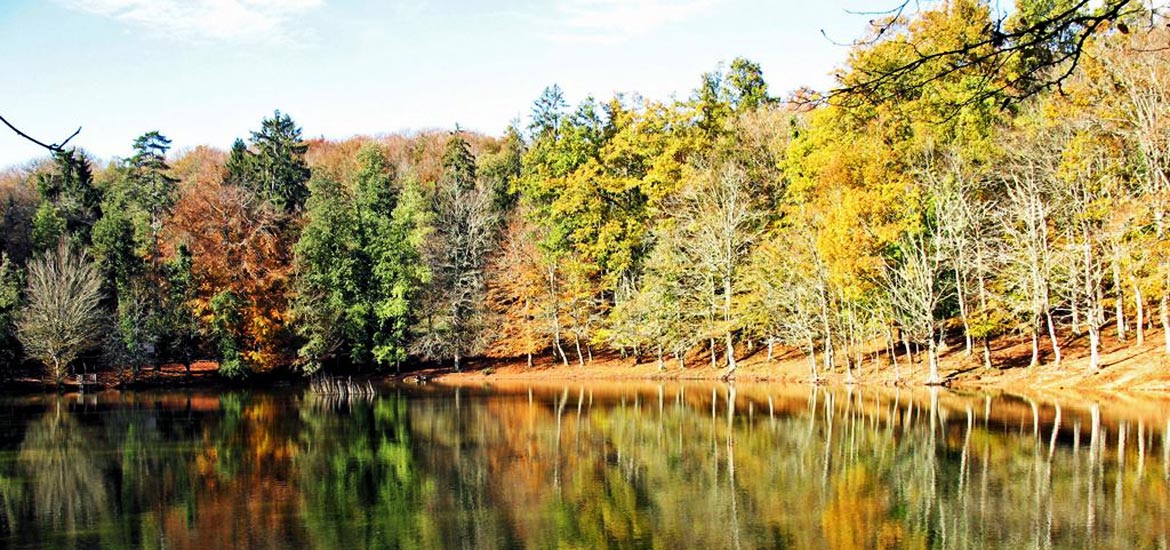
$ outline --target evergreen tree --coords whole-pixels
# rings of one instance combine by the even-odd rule
[[[254,169],[251,155],[244,140],[238,138],[234,141],[225,164],[225,169],[224,184],[233,185],[244,188],[248,188],[249,183],[253,176]]]
[[[561,123],[565,116],[564,111],[567,107],[561,88],[554,84],[544,90],[533,106],[529,129],[534,139],[554,138],[559,129]]]
[[[462,190],[467,190],[475,186],[476,180],[476,160],[470,149],[470,145],[463,137],[461,131],[457,128],[447,143],[442,162],[444,184],[453,185]]]
[[[299,352],[305,370],[312,373],[329,361],[342,360],[354,365],[396,366],[406,358],[406,335],[412,299],[423,275],[419,270],[418,237],[413,235],[421,214],[417,185],[399,194],[393,171],[381,150],[371,145],[359,154],[359,169],[350,185],[344,186],[325,177],[311,180],[306,212],[309,220],[296,246],[297,294],[293,307],[298,333],[306,340]]]
[[[15,364],[19,356],[19,344],[15,337],[15,323],[21,302],[22,275],[7,254],[0,254],[0,362],[10,365]],[[1,378],[7,373],[0,373]]]
[[[737,111],[754,109],[771,102],[762,70],[759,64],[744,58],[737,58],[732,61],[724,81],[728,103]]]
[[[234,142],[225,165],[224,183],[239,186],[272,203],[287,213],[300,211],[309,195],[308,183],[311,173],[304,156],[309,147],[302,139],[302,131],[288,115],[276,110],[271,118],[262,119],[260,131],[251,132],[250,147],[239,138]]]
[[[482,156],[480,160],[482,167],[479,171],[481,176],[492,191],[494,205],[498,211],[503,212],[510,210],[516,205],[519,197],[518,180],[522,172],[522,161],[525,150],[525,143],[515,123],[508,127],[498,149]]]
[[[273,116],[262,121],[260,130],[251,134],[251,141],[255,154],[252,160],[250,185],[253,190],[287,212],[300,210],[309,194],[307,183],[311,174],[304,157],[309,146],[301,139],[301,131],[288,115],[276,110]]]
[[[101,215],[102,190],[95,186],[91,165],[86,155],[73,149],[53,153],[53,166],[37,175],[37,187],[41,200],[34,224],[34,239],[37,250],[42,252],[56,246],[56,238],[66,233],[80,246],[89,246],[92,228]]]

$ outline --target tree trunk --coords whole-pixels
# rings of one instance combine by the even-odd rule
[[[559,304],[556,292],[555,277],[554,267],[550,263],[548,271],[548,278],[549,282],[550,296],[553,302],[553,315],[552,315],[554,338],[554,348],[559,354],[564,366],[569,366],[569,361],[561,343],[561,334],[559,318]]]
[[[906,354],[908,363],[912,373],[914,369],[914,357],[910,343],[907,335],[905,331],[901,331],[902,341]]]
[[[1099,370],[1100,366],[1099,364],[1100,360],[1099,354],[1100,342],[1100,328],[1096,322],[1090,322],[1088,328],[1090,343],[1090,357],[1089,370],[1093,372]]]
[[[1166,293],[1164,292],[1159,304],[1159,313],[1161,325],[1164,333],[1165,347],[1166,353],[1170,354],[1170,305]]]
[[[817,362],[815,354],[815,343],[811,337],[808,340],[808,350],[807,354],[810,368],[810,380],[813,385],[819,384],[819,378],[817,370]]]
[[[990,338],[985,335],[982,339],[983,361],[983,365],[985,369],[991,369],[992,367],[991,357]]]
[[[527,368],[531,369],[532,368],[534,363],[533,360],[533,355],[531,351],[530,351],[526,354],[527,356]]]
[[[729,378],[733,376],[737,366],[734,354],[734,343],[733,330],[731,323],[732,291],[733,292],[731,276],[728,274],[724,276],[724,321],[727,326],[725,337],[726,341],[726,350],[727,372],[724,376]]]
[[[657,367],[660,372],[665,370],[662,347],[661,345],[657,345]]]
[[[1124,307],[1123,287],[1121,281],[1119,262],[1115,256],[1112,266],[1113,285],[1117,294],[1115,301],[1115,319],[1118,341],[1123,342],[1127,341]]]
[[[773,361],[774,353],[774,337],[769,337],[767,343],[767,361],[769,362]]]
[[[973,351],[973,344],[970,332],[970,328],[965,288],[961,274],[956,263],[955,283],[956,281],[956,292],[960,315],[965,341],[965,355],[970,356]]]
[[[1029,368],[1033,368],[1039,366],[1039,328],[1033,325],[1032,336],[1032,351],[1031,360],[1029,364]]]
[[[455,351],[453,360],[454,366],[454,370],[459,373],[461,370],[460,356],[458,351]]]
[[[928,385],[942,385],[942,380],[939,373],[939,365],[937,341],[933,330],[929,339],[928,353],[929,359],[929,374],[926,383]]]
[[[1078,301],[1075,297],[1075,291],[1074,293],[1074,298],[1070,300],[1071,320],[1071,326],[1073,334],[1077,336],[1083,335],[1082,334]],[[1049,320],[1051,316],[1049,312]],[[1060,364],[1058,360],[1056,364]]]
[[[1135,327],[1136,345],[1140,348],[1144,343],[1145,322],[1144,313],[1144,306],[1143,299],[1140,287],[1135,279],[1133,279],[1134,301],[1135,306],[1136,322]]]
[[[574,332],[574,341],[575,349],[578,360],[579,366],[583,367],[585,364],[580,342],[580,336]]]
[[[892,329],[888,324],[887,327],[886,333],[887,341],[887,350],[893,366],[895,370],[895,378],[898,378],[899,363],[896,354],[896,344]]]
[[[713,338],[709,338],[709,345],[711,364],[712,369],[718,369],[718,363],[716,345],[716,340]]]
[[[1045,315],[1048,326],[1048,332],[1054,355],[1053,361],[1055,366],[1059,366],[1061,362],[1061,353],[1054,323],[1050,309],[1045,309]]]
[[[737,363],[734,354],[734,342],[732,333],[729,331],[726,335],[726,348],[727,370],[725,376],[729,377],[732,376],[737,368]]]

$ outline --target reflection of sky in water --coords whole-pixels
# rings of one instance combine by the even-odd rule
[[[774,548],[1164,548],[1170,540],[1170,418],[1163,400],[1070,397],[1029,399],[903,390],[657,384],[468,388],[421,387],[386,390],[378,399],[342,402],[312,396],[143,394],[8,399],[0,403],[0,547],[217,548],[225,547],[408,548]]]

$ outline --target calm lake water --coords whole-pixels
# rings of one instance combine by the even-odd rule
[[[633,383],[456,388],[433,386],[385,389],[378,398],[343,402],[298,393],[147,393],[0,398],[0,547],[9,548],[646,548],[1166,548],[1170,539],[1170,410],[1164,401],[1135,399],[1039,399],[903,390]]]

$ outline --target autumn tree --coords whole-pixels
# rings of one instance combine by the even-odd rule
[[[190,273],[197,291],[192,308],[201,318],[220,363],[220,371],[231,376],[243,375],[254,370],[265,371],[290,362],[287,321],[287,289],[291,255],[289,244],[282,239],[282,213],[244,188],[207,181],[197,185],[192,181],[183,183],[186,187],[176,205],[167,229],[172,250],[186,249],[191,255]]]
[[[543,255],[539,245],[538,228],[528,221],[525,212],[518,212],[509,222],[501,238],[501,249],[493,257],[488,269],[487,286],[487,306],[494,315],[492,338],[488,352],[494,355],[512,357],[524,354],[528,367],[533,365],[535,355],[548,348],[552,337],[550,313],[551,302]]]

